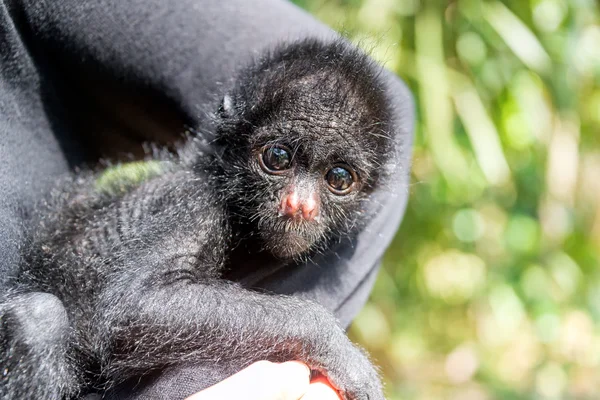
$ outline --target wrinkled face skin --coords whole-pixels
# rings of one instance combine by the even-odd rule
[[[389,133],[384,122],[386,108],[376,101],[385,101],[381,93],[362,93],[367,90],[362,82],[355,82],[359,75],[344,76],[338,68],[310,70],[311,64],[299,67],[295,75],[292,66],[272,61],[268,66],[252,71],[251,77],[241,83],[237,91],[224,99],[218,133],[224,145],[222,159],[225,172],[225,195],[235,214],[246,227],[245,231],[260,243],[262,249],[281,259],[297,259],[319,250],[331,239],[344,237],[361,221],[361,205],[378,180],[381,164],[386,161],[389,150]]]
[[[253,196],[247,205],[250,220],[256,222],[256,233],[260,235],[265,248],[280,258],[293,258],[303,254],[322,243],[330,232],[346,232],[358,219],[360,201],[364,184],[362,180],[368,177],[369,171],[359,169],[361,162],[350,155],[354,152],[332,143],[330,135],[306,132],[292,128],[281,130],[273,126],[266,126],[257,131],[248,149],[249,158],[248,169],[251,173],[246,178]],[[343,145],[349,143],[335,136]]]

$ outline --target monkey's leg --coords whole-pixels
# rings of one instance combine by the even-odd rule
[[[379,378],[372,365],[360,350],[354,347],[330,313],[316,304],[290,297],[257,294],[228,283],[200,284],[184,280],[164,285],[152,280],[152,287],[129,287],[118,296],[109,296],[120,300],[107,308],[97,323],[103,325],[105,332],[98,332],[98,338],[111,338],[111,342],[105,343],[103,353],[108,355],[105,365],[109,375],[121,378],[138,375],[153,369],[183,362],[216,363],[233,363],[241,368],[255,361],[265,359],[273,361],[299,360],[325,375],[349,399],[383,399]]]
[[[66,312],[60,300],[51,294],[41,293],[27,293],[7,297],[0,305],[0,370],[2,374],[0,381],[0,398],[8,400],[35,399],[62,399],[77,392],[77,381],[68,363],[66,354],[69,326]]]

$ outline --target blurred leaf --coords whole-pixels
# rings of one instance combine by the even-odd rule
[[[530,29],[502,3],[498,2],[488,2],[484,8],[484,14],[485,18],[488,22],[496,31],[500,35],[507,45],[523,63],[536,72],[543,74],[549,73],[552,65],[550,58],[536,37]]]

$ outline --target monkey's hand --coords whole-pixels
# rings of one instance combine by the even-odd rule
[[[315,317],[314,332],[308,335],[309,346],[311,350],[304,361],[315,371],[325,376],[346,400],[380,400],[384,399],[381,382],[377,371],[364,352],[350,341],[345,332],[338,324],[333,315],[321,306],[314,304],[307,304],[310,311]]]

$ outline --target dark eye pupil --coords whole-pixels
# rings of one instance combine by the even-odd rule
[[[276,171],[288,169],[290,165],[290,155],[288,151],[282,148],[278,147],[270,147],[265,150],[263,154],[263,161],[266,167],[272,170]]]
[[[347,189],[352,185],[353,181],[353,177],[351,173],[347,169],[340,167],[335,167],[328,171],[326,178],[329,185],[334,189],[339,191],[343,191]]]

